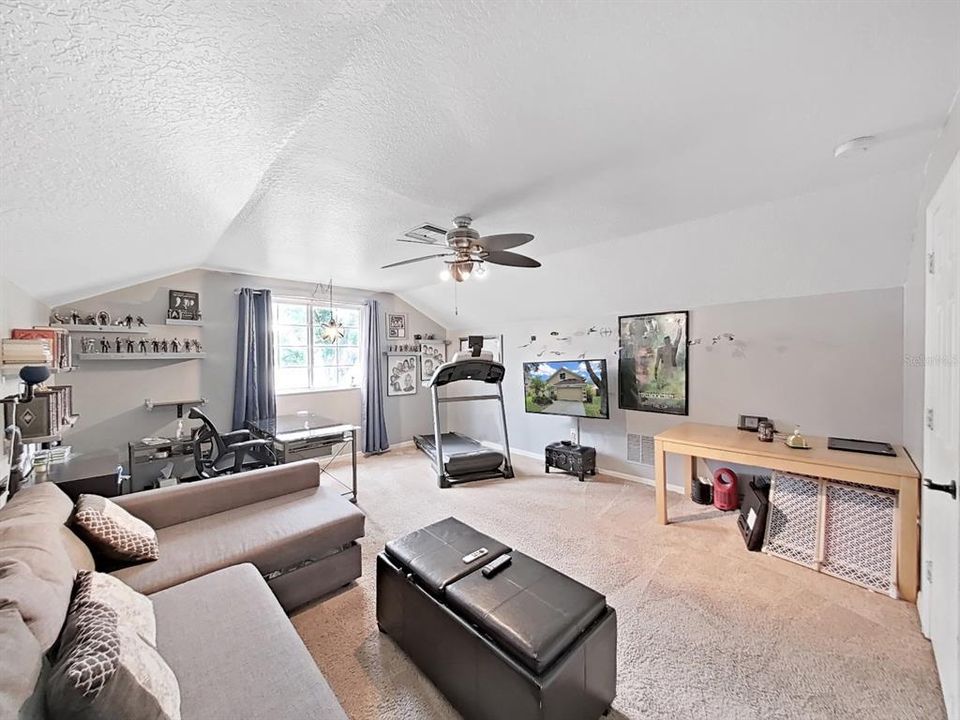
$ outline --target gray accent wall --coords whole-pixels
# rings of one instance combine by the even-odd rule
[[[148,410],[142,405],[147,397],[160,401],[205,397],[208,402],[204,409],[218,426],[228,430],[232,411],[236,346],[237,287],[271,287],[275,297],[313,297],[316,285],[207,270],[193,270],[146,282],[65,305],[61,310],[76,308],[83,314],[105,309],[116,319],[128,314],[143,316],[150,325],[150,334],[163,337],[197,337],[203,344],[207,359],[172,363],[157,361],[82,361],[75,372],[66,377],[74,386],[75,402],[82,419],[63,440],[80,452],[108,448],[125,452],[126,442],[148,436],[173,434],[176,426],[175,408]],[[313,411],[348,423],[360,422],[360,394],[358,389],[279,395],[277,412]],[[428,394],[421,389],[415,396],[387,398],[385,404],[389,439],[394,444],[410,439],[414,433],[430,430],[432,419]],[[359,303],[371,295],[380,301],[383,312],[407,312],[412,344],[412,333],[433,333],[442,338],[446,334],[442,327],[391,294],[335,287],[334,302]],[[164,325],[169,289],[199,291],[203,328]]]
[[[568,438],[574,419],[530,414],[524,411],[521,363],[576,358],[580,355],[607,360],[611,391],[611,420],[582,420],[582,443],[597,446],[600,468],[651,479],[653,468],[626,461],[627,432],[651,436],[686,420],[734,426],[739,413],[772,416],[778,429],[791,430],[796,423],[808,434],[849,436],[901,443],[902,437],[903,391],[903,349],[902,288],[886,289],[690,308],[690,338],[703,338],[703,343],[690,348],[690,415],[683,417],[620,410],[617,406],[617,316],[541,321],[533,325],[468,328],[469,332],[504,333],[507,376],[504,386],[512,447],[540,456],[546,443]],[[496,409],[489,403],[464,403],[450,408],[448,429],[498,443]],[[732,332],[736,342],[711,345],[712,336]],[[610,327],[612,335],[581,334],[591,327]],[[638,313],[681,308],[623,308]],[[551,340],[551,331],[571,340]],[[532,334],[539,338],[525,348]]]

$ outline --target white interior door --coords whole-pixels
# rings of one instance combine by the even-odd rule
[[[925,633],[931,639],[950,720],[960,720],[960,501],[956,496],[956,484],[960,484],[960,158],[958,154],[927,210],[927,260],[925,352],[926,356],[925,382],[924,483],[922,494],[922,599]],[[955,482],[953,496],[945,489]]]

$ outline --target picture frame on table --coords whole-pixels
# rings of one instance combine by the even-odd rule
[[[622,316],[618,317],[619,333],[619,408],[628,410],[688,416],[689,365],[688,360],[689,314],[687,310]]]
[[[444,340],[422,340],[420,344],[421,346],[420,369],[420,378],[422,382],[430,380],[438,367],[446,362],[446,348]]]
[[[387,339],[392,340],[403,339],[407,338],[407,314],[403,313],[386,313],[386,325]]]
[[[417,364],[418,356],[414,353],[392,353],[388,355],[387,370],[387,397],[414,395],[417,391]]]

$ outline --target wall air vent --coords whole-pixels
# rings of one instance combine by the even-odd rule
[[[421,244],[438,245],[447,246],[446,235],[447,230],[438,226],[426,223],[416,227],[406,232],[400,240],[406,242],[412,242]]]
[[[643,465],[652,466],[655,464],[654,450],[654,439],[652,436],[629,433],[627,433],[627,460],[632,463]]]

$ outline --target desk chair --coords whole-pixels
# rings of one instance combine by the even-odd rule
[[[203,423],[194,437],[193,452],[197,474],[202,478],[210,478],[279,464],[271,440],[253,439],[249,430],[239,430],[227,433],[219,433],[212,421],[201,411],[194,407],[187,413],[190,419],[199,420]]]

